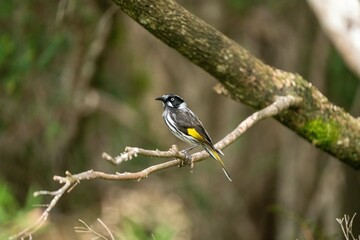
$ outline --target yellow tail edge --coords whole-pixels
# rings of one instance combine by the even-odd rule
[[[224,163],[220,157],[217,151],[214,149],[206,147],[206,149],[211,156],[219,162],[225,175],[228,179],[231,183],[232,181],[232,180],[228,172],[225,167]]]

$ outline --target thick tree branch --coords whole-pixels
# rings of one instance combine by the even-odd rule
[[[137,172],[128,172],[111,174],[92,170],[87,171],[76,174],[72,174],[67,171],[65,177],[55,175],[53,179],[64,185],[56,191],[38,191],[34,193],[34,196],[45,195],[54,196],[38,220],[22,231],[10,238],[13,239],[22,239],[28,237],[31,239],[31,235],[39,229],[46,221],[51,211],[66,192],[70,192],[76,185],[82,181],[94,179],[115,180],[140,180],[147,177],[151,174],[158,171],[172,167],[176,167],[182,165],[187,159],[185,155],[175,146],[172,146],[169,151],[152,150],[148,150],[135,147],[126,147],[125,152],[114,158],[104,152],[103,159],[109,161],[114,164],[120,164],[121,162],[129,160],[140,155],[159,158],[174,158],[176,159],[154,165]],[[292,107],[298,107],[302,100],[303,99],[289,95],[290,96],[276,97],[273,103],[260,111],[254,113],[242,122],[230,133],[217,143],[215,145],[217,149],[222,149],[228,146],[232,143],[256,123],[263,119],[274,116]],[[192,164],[208,158],[209,156],[205,150],[191,155],[192,159]]]
[[[355,168],[360,168],[360,120],[354,118],[341,108],[334,105],[311,84],[298,75],[270,67],[254,57],[250,53],[215,29],[196,17],[172,0],[144,0],[140,1],[128,0],[112,0],[127,14],[155,36],[212,75],[220,81],[224,88],[223,93],[254,108],[259,109],[271,103],[275,95],[295,95],[300,97],[304,100],[299,108],[287,111],[275,117],[282,123],[300,135],[319,148],[329,153]]]

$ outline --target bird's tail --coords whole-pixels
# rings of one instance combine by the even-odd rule
[[[217,160],[220,164],[224,173],[230,182],[231,181],[233,180],[231,179],[229,174],[226,169],[224,163],[220,157],[219,154],[224,155],[221,150],[216,149],[209,146],[204,146],[206,150],[211,156],[212,157]]]

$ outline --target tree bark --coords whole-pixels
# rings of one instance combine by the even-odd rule
[[[302,98],[303,100],[299,107],[288,110],[276,117],[283,124],[294,131],[317,147],[327,152],[356,169],[360,168],[360,120],[353,117],[341,108],[330,103],[326,97],[309,82],[303,79],[300,75],[279,70],[265,64],[253,56],[246,50],[214,28],[192,14],[172,0],[112,0],[127,14],[163,42],[174,49],[219,80],[222,85],[219,91],[243,103],[258,109],[263,108],[274,101],[275,96],[294,95]]]

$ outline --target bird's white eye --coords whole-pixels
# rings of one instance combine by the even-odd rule
[[[170,101],[172,102],[176,99],[173,98],[171,98]]]

